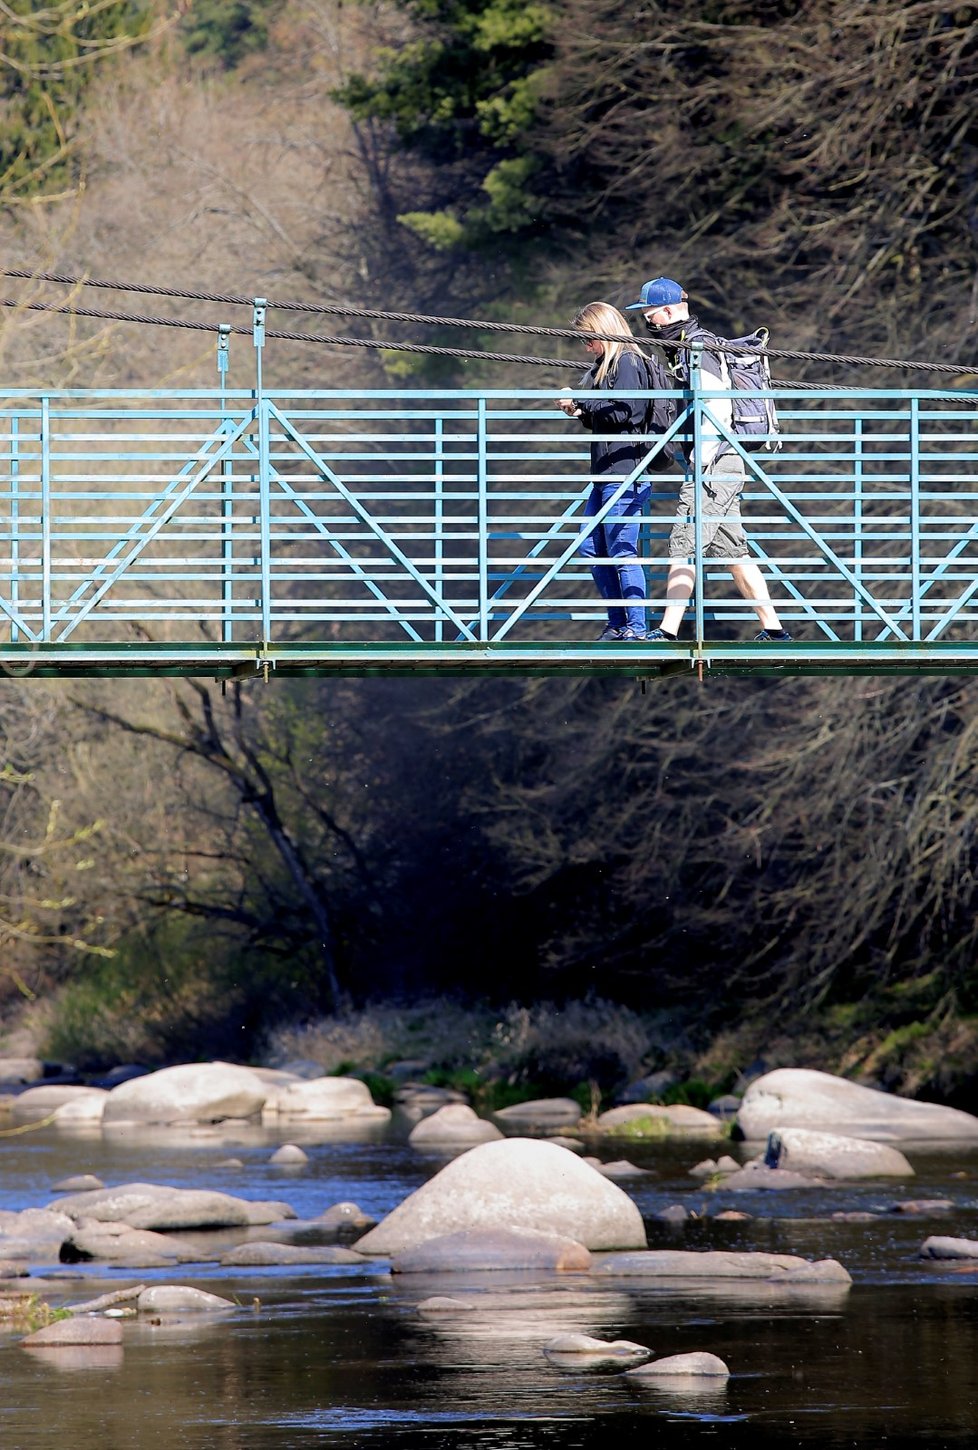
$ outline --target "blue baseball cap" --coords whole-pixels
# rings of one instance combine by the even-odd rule
[[[687,300],[687,294],[681,286],[673,280],[665,277],[660,277],[649,281],[641,289],[640,299],[636,302],[628,305],[625,310],[650,309],[657,309],[664,306],[677,304]]]

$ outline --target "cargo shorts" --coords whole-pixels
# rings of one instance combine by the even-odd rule
[[[741,456],[732,453],[723,455],[707,468],[700,488],[702,553],[704,558],[729,560],[735,562],[749,558],[748,544],[741,517],[741,497],[746,480],[745,466]],[[692,559],[695,549],[695,532],[693,518],[696,491],[693,479],[687,479],[680,489],[676,518],[670,535],[669,554],[671,559]]]

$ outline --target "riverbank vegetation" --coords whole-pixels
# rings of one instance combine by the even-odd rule
[[[477,1024],[542,1012],[556,1038],[598,993],[612,1036],[635,1013],[646,1034],[640,1060],[671,1067],[670,1048],[647,1024],[667,1022],[682,1072],[716,1087],[757,1058],[822,1067],[972,1107],[977,1076],[976,711],[969,681],[813,679],[635,687],[603,680],[457,683],[424,680],[213,685],[175,682],[51,684],[6,679],[3,700],[0,1007],[53,1054],[79,1063],[256,1055],[279,1033],[337,1035],[435,1000],[427,1015],[470,1021],[471,1069],[495,1045],[500,1075],[544,1087],[551,1077],[513,1059]],[[954,362],[957,387],[975,384],[978,235],[974,217],[976,6],[737,0],[630,8],[617,4],[512,7],[505,0],[347,5],[301,0],[195,0],[36,8],[16,0],[0,195],[7,265],[220,291],[562,325],[589,296],[625,302],[648,275],[679,275],[706,316],[728,333],[765,323],[781,347]],[[41,282],[9,281],[0,339],[6,383],[204,386],[215,380],[214,337],[40,314],[26,304],[61,296]],[[273,385],[556,382],[516,365],[428,363],[370,349],[314,349],[286,341],[266,350]],[[339,1057],[371,1072],[408,1047],[395,1041]],[[793,375],[853,379],[839,364],[796,363]],[[363,319],[342,328],[381,341],[389,324]],[[464,1070],[465,1048],[434,1063],[444,1073]],[[234,340],[231,369],[247,376],[249,350]],[[186,316],[186,305],[154,298],[152,312]],[[221,308],[200,303],[194,318],[225,321]],[[908,375],[860,372],[867,384]]]

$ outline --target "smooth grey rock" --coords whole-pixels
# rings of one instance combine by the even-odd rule
[[[883,1177],[912,1177],[915,1173],[903,1153],[891,1146],[870,1140],[796,1128],[785,1128],[769,1133],[764,1162],[766,1167],[802,1173],[813,1177],[848,1180]]]
[[[412,1194],[357,1243],[360,1252],[385,1255],[400,1252],[430,1239],[464,1228],[524,1227],[567,1235],[594,1249],[645,1247],[646,1239],[642,1217],[636,1205],[620,1188],[597,1173],[570,1152],[543,1140],[515,1138],[477,1146],[455,1159]]]
[[[942,1236],[930,1236],[924,1242],[920,1251],[920,1257],[936,1259],[978,1259],[978,1241],[966,1238]]]
[[[810,1269],[814,1265],[797,1255],[757,1252],[677,1250],[667,1249],[632,1253],[616,1253],[604,1255],[594,1263],[594,1272],[603,1275],[696,1279],[758,1279],[769,1280],[788,1271]],[[822,1260],[822,1279],[833,1283],[838,1279],[833,1260]]]
[[[931,1214],[942,1214],[950,1211],[956,1207],[954,1201],[949,1199],[923,1199],[898,1202],[889,1206],[889,1212],[911,1216],[916,1215],[925,1216]]]
[[[607,1178],[615,1180],[625,1178],[645,1176],[651,1176],[651,1171],[640,1168],[625,1159],[603,1162],[599,1159],[586,1155],[583,1161]]]
[[[740,1171],[742,1165],[729,1155],[722,1155],[718,1160],[708,1159],[701,1161],[688,1171],[691,1177],[704,1178],[718,1176],[725,1176]]]
[[[717,1356],[707,1352],[692,1352],[661,1358],[626,1372],[630,1379],[638,1381],[654,1381],[661,1378],[729,1377],[730,1372],[724,1361]]]
[[[374,1227],[376,1223],[374,1219],[362,1211],[355,1202],[343,1201],[328,1208],[313,1222],[318,1229],[339,1232],[346,1230],[357,1231]]]
[[[292,1166],[305,1164],[309,1162],[309,1156],[299,1145],[289,1144],[283,1144],[270,1157],[269,1162],[278,1165]]]
[[[74,1228],[74,1222],[55,1206],[51,1209],[0,1210],[0,1258],[14,1262],[57,1261],[63,1244]]]
[[[826,1284],[851,1284],[851,1277],[847,1270],[837,1261],[830,1258],[817,1261],[803,1263],[790,1269],[776,1270],[770,1275],[770,1282],[780,1284],[803,1284],[807,1283]]]
[[[122,1221],[131,1227],[161,1231],[239,1227],[265,1224],[297,1216],[289,1205],[272,1201],[254,1202],[211,1190],[191,1190],[151,1184],[135,1183],[65,1197],[50,1206],[74,1219],[88,1218],[103,1221]]]
[[[34,1332],[20,1341],[22,1347],[36,1349],[60,1348],[67,1346],[113,1345],[121,1343],[123,1331],[119,1320],[93,1316],[87,1317],[80,1316],[54,1322]]]
[[[223,1266],[272,1266],[296,1264],[348,1264],[365,1262],[362,1256],[348,1248],[327,1246],[319,1247],[256,1241],[252,1241],[238,1246],[222,1255],[220,1261]]]
[[[265,1104],[264,1116],[275,1116],[312,1121],[349,1120],[386,1122],[391,1118],[390,1109],[375,1105],[366,1084],[358,1079],[350,1077],[323,1076],[315,1079],[291,1083],[270,1093]]]
[[[421,1119],[411,1130],[407,1141],[414,1147],[437,1147],[441,1145],[467,1146],[501,1139],[503,1135],[495,1125],[478,1117],[471,1107],[464,1104],[452,1103],[438,1108],[435,1112]]]
[[[447,1296],[432,1296],[419,1303],[417,1309],[420,1314],[441,1315],[472,1311],[478,1307],[474,1303],[457,1299]]]
[[[133,1229],[124,1224],[89,1221],[76,1227],[61,1246],[60,1257],[62,1262],[73,1263],[92,1260],[102,1262],[123,1263],[130,1267],[162,1267],[178,1263],[201,1262],[203,1257],[199,1251],[170,1236],[146,1230]]]
[[[177,1285],[157,1285],[149,1288],[138,1296],[137,1307],[139,1314],[182,1315],[227,1312],[237,1307],[233,1302],[221,1297],[189,1286]]]
[[[584,1334],[572,1333],[556,1336],[543,1345],[543,1354],[557,1368],[579,1373],[610,1370],[619,1371],[642,1364],[651,1358],[652,1351],[642,1345],[627,1340],[603,1341]]]
[[[12,1103],[11,1116],[17,1123],[36,1122],[54,1115],[57,1109],[71,1102],[77,1102],[85,1098],[102,1099],[101,1090],[77,1085],[48,1084],[30,1088],[15,1097]]]
[[[906,1140],[978,1142],[978,1117],[946,1106],[900,1098],[826,1073],[808,1069],[777,1069],[749,1084],[736,1119],[739,1131],[748,1139],[766,1138],[770,1131],[789,1127],[822,1130],[880,1142]]]
[[[683,1223],[689,1219],[691,1213],[682,1205],[674,1204],[655,1212],[654,1217],[658,1220],[671,1223]]]
[[[104,1188],[104,1184],[97,1176],[90,1174],[79,1174],[59,1181],[52,1186],[52,1191],[63,1192],[67,1193],[92,1191]]]
[[[569,1127],[577,1125],[582,1116],[582,1109],[574,1099],[561,1097],[534,1100],[516,1104],[496,1111],[493,1115],[497,1120],[509,1126],[531,1127],[536,1126],[549,1127],[556,1126]]]
[[[230,1119],[249,1119],[260,1113],[268,1095],[266,1085],[249,1069],[221,1063],[186,1064],[168,1068],[126,1081],[112,1089],[105,1104],[103,1120],[106,1124],[128,1122],[147,1124],[161,1124],[189,1122],[212,1123]]]
[[[707,1110],[716,1117],[725,1122],[735,1118],[740,1108],[742,1098],[733,1094],[726,1094],[710,1101]]]
[[[826,1186],[825,1181],[786,1169],[771,1169],[760,1159],[750,1161],[738,1170],[724,1177],[722,1185],[724,1190],[741,1191],[808,1189]]]
[[[591,1265],[591,1254],[582,1244],[569,1237],[521,1228],[469,1229],[428,1240],[393,1257],[391,1265],[392,1273],[433,1273],[533,1269],[566,1272],[587,1272]]]
[[[678,1104],[665,1106],[645,1103],[619,1106],[599,1115],[596,1125],[599,1132],[604,1134],[652,1138],[702,1136],[717,1137],[722,1135],[722,1128],[717,1119],[708,1113],[685,1104]]]

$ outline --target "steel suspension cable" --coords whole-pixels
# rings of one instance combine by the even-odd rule
[[[339,315],[396,322],[581,340],[581,330],[403,312],[350,305],[265,299],[265,306],[279,310],[325,315]],[[0,268],[0,276],[75,286],[82,286],[236,306],[254,306],[256,299],[239,294],[207,292],[126,281],[90,278],[86,276],[18,268]],[[977,368],[953,364],[769,348],[759,349],[758,354],[773,358],[830,363],[848,366],[888,368],[960,375],[978,371]],[[495,361],[522,361],[575,367],[579,365],[562,361],[408,344],[397,344],[354,338],[333,338],[278,332],[265,334],[288,340],[318,341],[408,351],[422,351]],[[72,311],[80,315],[96,316],[100,314],[69,307],[50,309]],[[615,336],[589,332],[587,336],[610,341],[618,340]],[[119,315],[115,320],[138,321],[144,319]],[[166,325],[166,320],[149,318],[151,324]],[[40,308],[44,304],[21,304]]]

